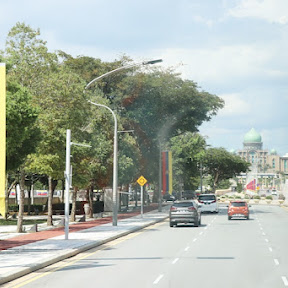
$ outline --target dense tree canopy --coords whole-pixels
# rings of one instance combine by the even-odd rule
[[[38,109],[32,106],[31,100],[32,100],[31,96],[26,88],[14,83],[8,83],[7,89],[6,106],[6,163],[7,171],[12,171],[19,168],[19,166],[23,164],[27,156],[35,151],[41,136],[39,127],[35,125],[38,115]]]
[[[22,137],[18,143],[21,147],[21,155],[16,154],[10,137],[7,141],[10,151],[8,155],[22,160],[18,163],[13,160],[13,170],[26,159],[26,172],[50,176],[50,181],[62,179],[65,166],[66,129],[71,129],[73,142],[91,144],[91,149],[72,147],[73,185],[83,188],[93,185],[99,189],[112,184],[113,127],[114,123],[110,113],[105,109],[90,105],[87,100],[106,105],[115,111],[118,121],[118,130],[124,132],[118,133],[119,147],[119,185],[127,185],[134,182],[143,173],[150,183],[157,183],[158,179],[160,150],[170,147],[175,155],[176,175],[178,181],[189,187],[197,187],[197,164],[205,145],[205,140],[197,132],[202,123],[210,120],[224,105],[223,100],[217,96],[200,90],[196,83],[190,80],[184,80],[172,69],[136,67],[118,72],[102,79],[85,91],[87,83],[105,73],[133,62],[127,55],[111,62],[106,62],[86,56],[73,57],[63,51],[49,52],[45,42],[40,37],[40,31],[18,22],[8,34],[5,51],[3,53],[4,61],[8,63],[7,76],[8,86],[14,87],[9,101],[18,96],[18,100],[7,104],[9,118],[20,117],[18,113],[26,100],[27,110],[30,118],[24,119],[25,113],[21,114],[22,121],[7,121],[7,130],[11,137]],[[11,135],[13,124],[17,132],[22,126],[27,136]],[[33,140],[34,147],[29,141],[40,136],[40,141]],[[127,129],[134,133],[126,133]]]

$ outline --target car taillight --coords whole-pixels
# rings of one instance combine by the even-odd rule
[[[190,206],[189,208],[188,206],[188,211],[192,211],[196,210],[194,206]]]
[[[175,207],[171,206],[170,211],[176,211],[178,209]]]
[[[216,201],[217,200],[214,200],[210,203],[215,203]]]
[[[205,203],[201,200],[198,200],[199,203]]]

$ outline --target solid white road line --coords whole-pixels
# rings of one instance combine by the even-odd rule
[[[173,264],[175,264],[179,259],[180,258],[175,258],[172,263]]]
[[[279,263],[278,259],[274,259],[274,262],[277,267],[279,264]]]
[[[158,282],[162,279],[164,275],[162,274],[160,274],[153,283],[154,284],[158,284]]]
[[[288,281],[286,277],[284,276],[281,277],[283,282],[285,286],[288,286]]]

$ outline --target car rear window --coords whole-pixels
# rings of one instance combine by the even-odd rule
[[[231,206],[236,207],[241,207],[246,206],[246,202],[231,202]]]
[[[193,206],[193,203],[191,202],[183,202],[179,203],[175,203],[171,206],[178,207],[188,207]]]
[[[212,201],[216,200],[216,199],[215,195],[199,195],[199,200],[204,201],[211,201],[212,199]]]

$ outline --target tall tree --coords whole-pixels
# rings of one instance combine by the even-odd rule
[[[119,88],[119,94],[114,102],[117,106],[123,119],[123,127],[130,129],[134,129],[140,147],[142,158],[142,173],[154,182],[157,181],[159,170],[158,168],[159,148],[166,148],[166,144],[170,138],[188,132],[196,132],[201,124],[205,121],[209,121],[224,104],[223,100],[216,96],[203,91],[199,91],[198,87],[193,81],[181,79],[177,74],[170,70],[161,71],[156,69],[149,73],[137,73],[125,78]]]
[[[77,75],[59,64],[56,54],[49,53],[45,41],[39,39],[40,31],[35,31],[30,27],[22,23],[17,23],[11,30],[8,35],[5,53],[9,63],[13,64],[8,72],[8,79],[14,79],[24,87],[28,88],[31,91],[34,105],[38,106],[40,111],[37,124],[42,133],[42,138],[35,154],[30,156],[29,168],[31,172],[35,172],[47,175],[49,179],[48,219],[47,220],[48,225],[52,225],[52,210],[53,180],[62,179],[65,163],[65,141],[66,129],[70,129],[80,138],[83,133],[81,129],[87,122],[87,118],[88,104],[83,93],[84,81]]]
[[[184,134],[171,138],[170,142],[169,142],[173,157],[173,179],[175,190],[196,190],[200,183],[200,174],[199,167],[205,152],[206,144],[205,138],[198,133],[185,132]]]
[[[248,171],[251,164],[245,161],[239,156],[229,152],[223,148],[208,148],[203,158],[203,161],[206,172],[212,177],[212,189],[214,193],[217,188],[217,186],[220,181],[228,179],[235,177],[238,173],[244,172],[244,173]]]
[[[21,177],[20,184],[20,203],[19,207],[17,231],[22,233],[22,229],[24,206],[24,192],[25,176],[24,167],[27,160],[27,156],[35,151],[38,143],[40,140],[40,129],[36,126],[36,122],[38,115],[38,109],[32,106],[31,100],[32,100],[31,94],[29,94],[28,90],[15,83],[8,82],[7,88],[6,117],[6,161],[7,173],[14,171],[19,168]],[[8,208],[8,199],[11,188],[8,186],[5,192],[6,206]],[[5,216],[7,218],[7,210]]]

